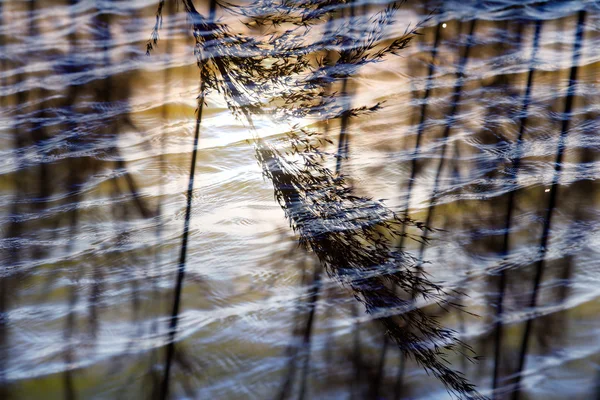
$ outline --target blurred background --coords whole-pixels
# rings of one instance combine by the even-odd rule
[[[430,310],[480,356],[477,364],[456,356],[449,359],[484,395],[500,399],[600,399],[600,225],[598,180],[600,176],[600,2],[589,0],[416,1],[404,2],[386,40],[421,22],[420,35],[399,55],[361,69],[344,84],[353,106],[385,102],[379,112],[350,119],[348,154],[342,168],[358,194],[384,200],[391,208],[438,229],[426,245],[406,240],[405,250],[422,255],[430,278],[465,293],[455,299],[467,312]],[[160,40],[149,57],[145,47],[156,21],[157,0],[0,0],[0,399],[159,399],[186,212],[186,196],[193,146],[199,79],[189,22],[182,4],[166,1]],[[216,91],[205,99],[191,206],[187,263],[171,371],[170,398],[261,399],[274,398],[449,399],[443,385],[399,352],[349,289],[322,272],[316,257],[301,248],[255,158],[251,132],[234,117]],[[333,25],[354,30],[363,16],[374,15],[387,5],[383,0],[358,0],[332,7]],[[269,33],[242,23],[245,18],[216,6],[216,18],[244,35]],[[275,140],[283,133],[278,125],[261,119],[256,126],[261,135]],[[312,121],[305,125],[328,128],[336,152],[339,127],[336,121]],[[208,14],[209,1],[195,0],[199,13]]]

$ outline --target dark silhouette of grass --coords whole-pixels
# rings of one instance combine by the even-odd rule
[[[406,253],[394,249],[393,243],[402,235],[400,226],[407,224],[426,230],[423,224],[402,218],[384,206],[382,202],[354,195],[344,176],[329,169],[324,161],[330,155],[319,149],[328,139],[313,130],[292,126],[286,137],[293,155],[300,157],[301,163],[286,159],[285,153],[259,137],[255,137],[256,155],[265,176],[273,182],[275,197],[283,209],[302,246],[316,255],[327,272],[349,287],[368,312],[375,316],[405,355],[412,357],[430,373],[442,381],[451,392],[473,398],[482,398],[464,376],[451,368],[444,358],[443,351],[456,350],[457,340],[453,331],[440,326],[436,319],[426,314],[410,300],[404,300],[390,287],[399,286],[402,292],[447,306],[447,295],[440,286],[427,279],[426,275],[414,272],[415,260]],[[223,94],[232,113],[253,128],[253,118],[262,115],[269,104],[278,106],[270,116],[281,123],[290,123],[292,118],[315,116],[325,119],[347,118],[377,111],[380,105],[351,108],[339,100],[335,94],[325,96],[325,86],[355,74],[361,66],[383,60],[388,54],[397,54],[409,44],[419,25],[385,46],[380,44],[386,28],[393,23],[399,4],[390,4],[381,12],[371,17],[361,37],[344,36],[344,25],[328,37],[312,43],[304,43],[304,36],[297,33],[308,28],[326,14],[321,3],[281,4],[269,2],[258,2],[246,8],[226,4],[227,10],[250,18],[249,24],[276,25],[283,20],[299,26],[279,34],[272,34],[264,41],[231,33],[226,27],[202,16],[189,0],[183,0],[183,6],[190,18],[203,85]],[[333,65],[326,65],[322,57],[314,60],[314,54],[333,47],[340,55]],[[150,51],[156,43],[161,17],[159,8],[156,28],[147,47]],[[266,57],[273,59],[269,67],[263,61]],[[340,149],[347,149],[345,138]],[[294,81],[289,76],[301,76]],[[265,105],[264,98],[272,99]]]
[[[520,111],[519,126],[519,133],[515,145],[515,155],[512,162],[511,172],[508,177],[509,182],[516,182],[519,173],[524,135],[527,124],[528,113],[528,109],[531,102],[531,97],[540,39],[543,22],[540,20],[536,20],[534,38],[525,94],[524,94]],[[499,274],[498,295],[496,302],[496,315],[494,349],[494,367],[492,387],[495,399],[498,395],[500,372],[500,360],[502,344],[503,308],[504,299],[506,288],[506,270],[501,270]],[[512,223],[512,215],[516,205],[515,204],[517,190],[515,189],[510,191],[507,204],[502,249],[502,256],[507,257],[510,250],[510,235]]]
[[[528,305],[528,310],[535,310],[537,303],[538,292],[544,270],[547,249],[551,226],[552,218],[556,205],[560,179],[563,166],[562,164],[564,153],[566,140],[569,130],[575,92],[575,87],[583,42],[584,30],[584,25],[586,14],[585,9],[578,12],[577,32],[573,48],[572,65],[570,73],[567,96],[565,102],[564,112],[562,116],[562,124],[557,149],[555,164],[554,174],[544,221],[543,229],[538,252],[538,261],[536,264],[534,282]],[[528,352],[529,340],[534,319],[529,317],[526,322],[521,344],[519,355],[519,361],[513,395],[513,400],[519,400],[521,393],[521,385],[522,373],[525,366],[526,357]]]

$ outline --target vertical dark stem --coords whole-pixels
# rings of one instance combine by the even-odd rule
[[[40,99],[34,122],[31,128],[31,134],[40,157],[38,176],[38,182],[39,186],[36,204],[37,211],[41,212],[46,205],[50,192],[50,183],[43,142],[48,138],[45,127],[43,126],[44,122],[36,122],[45,119],[46,115],[48,93],[46,89],[40,89],[38,95]],[[36,0],[30,0],[29,5],[29,19],[30,23],[29,30],[29,38],[37,38],[39,35],[39,30],[37,26],[37,19],[35,15],[37,6]],[[38,258],[42,257],[41,249],[36,247],[33,249],[34,257]]]
[[[287,346],[286,355],[290,356],[288,371],[278,394],[275,398],[281,400],[285,399],[292,389],[294,376],[296,375],[298,353],[299,353],[300,345],[293,343]],[[293,319],[295,322],[293,332],[294,340],[298,334],[299,335],[301,325],[300,320],[302,319],[303,307],[303,301],[299,299],[295,310]],[[302,267],[302,276],[300,284],[302,288],[307,284],[307,277],[306,258],[303,258],[301,263]],[[303,325],[308,325],[306,321]]]
[[[537,20],[535,26],[535,30],[533,42],[533,46],[526,88],[520,112],[520,125],[518,137],[516,142],[515,155],[512,165],[512,170],[508,177],[515,184],[519,173],[524,132],[527,124],[528,110],[531,100],[531,94],[533,86],[533,81],[541,31],[543,25],[542,20]],[[501,269],[499,280],[499,287],[497,301],[497,307],[495,329],[494,363],[493,382],[493,397],[497,399],[497,393],[500,370],[500,354],[502,343],[502,331],[503,305],[506,287],[506,272]],[[510,245],[510,235],[513,211],[515,206],[515,198],[517,190],[516,187],[510,191],[507,206],[503,240],[502,255],[504,258],[508,256]]]
[[[0,398],[9,398],[8,381],[6,376],[6,372],[8,365],[8,351],[9,347],[8,338],[8,290],[10,286],[8,280],[8,274],[3,274],[0,278]],[[5,48],[6,44],[4,35],[0,35],[0,47],[3,51],[3,55],[0,59],[0,73],[2,76],[0,79],[0,87],[5,88],[6,84],[6,80],[3,75],[7,67],[7,63],[5,59]],[[4,3],[0,1],[0,26],[3,26],[4,20]],[[7,106],[5,102],[6,96],[0,96],[0,110]]]
[[[156,309],[160,310],[162,316],[162,301],[158,283],[163,278],[163,269],[161,265],[163,259],[161,254],[163,239],[163,230],[164,226],[163,217],[163,207],[164,185],[167,173],[167,165],[165,157],[166,148],[165,144],[166,138],[166,126],[168,122],[168,107],[170,91],[170,86],[171,70],[170,65],[166,64],[164,74],[164,81],[163,104],[161,112],[161,120],[163,127],[160,137],[159,172],[160,170],[159,183],[158,198],[156,210],[156,245],[154,251],[154,262],[155,266],[152,276],[152,287],[153,297],[156,302]],[[156,398],[161,390],[161,384],[160,375],[155,372],[155,367],[158,361],[159,353],[158,349],[151,352],[149,370],[149,375],[153,386],[151,390],[152,398]],[[169,34],[166,43],[167,64],[170,60],[172,48],[170,35],[174,30],[173,24],[168,24],[168,30]],[[174,13],[174,1],[168,1],[168,8],[169,14]],[[151,327],[151,331],[154,335],[158,329],[158,322],[154,321]]]
[[[176,285],[174,291],[174,301],[169,324],[168,343],[166,349],[166,356],[162,389],[160,398],[164,400],[168,398],[170,371],[175,350],[175,338],[179,319],[181,296],[186,269],[187,248],[189,237],[189,227],[190,223],[196,162],[204,99],[205,85],[202,81],[200,87],[200,95],[198,101],[198,106],[193,149],[188,183],[186,208],[182,241],[176,280]]]
[[[435,65],[437,57],[438,49],[441,38],[442,21],[440,21],[436,28],[434,43],[431,55],[431,61],[429,65],[425,91],[421,107],[420,118],[418,126],[415,147],[413,154],[411,156],[411,174],[408,182],[407,191],[404,208],[404,218],[409,218],[409,207],[417,171],[417,165],[420,152],[420,148],[425,128],[425,124],[427,113],[428,100],[431,95],[433,84],[433,76],[435,72]],[[401,236],[399,248],[402,248],[405,236]],[[405,233],[406,225],[402,224],[402,233]]]
[[[200,93],[198,99],[198,105],[194,139],[187,192],[187,199],[182,242],[180,251],[180,255],[174,292],[174,299],[169,326],[168,341],[166,352],[164,374],[160,399],[167,400],[169,393],[170,371],[174,356],[175,350],[175,338],[179,319],[181,296],[186,269],[187,248],[189,237],[189,228],[191,217],[191,213],[195,171],[202,115],[205,98],[205,83],[202,79],[202,70],[200,70]],[[209,19],[213,22],[215,16],[216,8],[216,1],[212,0],[210,6]]]
[[[303,336],[303,343],[302,347],[305,354],[304,358],[304,362],[301,374],[301,385],[299,397],[299,400],[303,400],[306,394],[307,378],[310,364],[311,348],[312,328],[314,324],[317,303],[319,299],[322,283],[321,283],[323,268],[319,262],[315,267],[312,284],[308,301],[310,310]]]
[[[562,124],[557,149],[555,164],[554,174],[549,196],[549,200],[538,253],[538,261],[536,266],[533,287],[528,306],[529,311],[535,310],[537,303],[537,297],[543,274],[551,224],[553,214],[556,204],[561,174],[565,143],[570,126],[570,122],[575,94],[575,86],[577,78],[578,68],[584,34],[585,10],[581,10],[578,15],[578,19],[576,37],[573,49],[572,66],[570,74],[568,89],[564,112],[562,116]],[[515,388],[512,396],[513,400],[518,400],[521,392],[520,387],[522,376],[528,350],[529,338],[534,320],[530,316],[527,320],[521,344],[518,369],[516,377]]]
[[[356,398],[360,399],[364,397],[361,393],[361,370],[362,360],[360,340],[360,324],[358,321],[359,311],[357,303],[352,303],[352,314],[356,321],[354,326],[353,337],[353,356],[354,372],[353,381],[356,391],[352,390],[351,394],[351,398]]]
[[[595,379],[595,398],[596,400],[600,400],[600,372],[599,370],[596,374]]]
[[[433,76],[435,72],[435,63],[441,36],[442,24],[440,20],[436,26],[434,43],[431,53],[431,61],[429,64],[427,78],[425,84],[425,92],[423,96],[420,114],[420,119],[418,124],[415,148],[411,157],[411,174],[408,181],[406,198],[404,205],[404,217],[406,220],[409,216],[410,201],[411,197],[417,170],[417,163],[420,151],[420,148],[426,120],[428,100],[431,94],[433,83]],[[372,397],[378,399],[381,384],[385,371],[385,367],[386,357],[390,342],[389,336],[385,334],[382,349],[378,362],[377,373],[374,379]],[[398,247],[402,248],[404,243],[406,227],[403,223]]]
[[[406,362],[406,355],[403,353],[401,353],[400,356],[398,368],[397,373],[396,381],[394,385],[394,394],[393,399],[400,399],[402,395],[403,385],[404,381],[404,377]]]
[[[338,143],[338,147],[336,167],[336,174],[341,175],[343,160],[349,157],[349,140],[348,129],[350,121],[350,110],[352,106],[352,102],[348,87],[348,78],[346,75],[342,82],[341,96],[344,102],[344,113],[341,120],[340,133]],[[360,334],[360,327],[357,321],[354,327],[354,336],[353,340],[354,344],[353,355],[354,372],[353,383],[351,389],[351,399],[355,398],[356,390],[360,393],[361,381],[361,365]],[[350,0],[349,19],[348,27],[354,27],[356,10],[354,0]],[[354,301],[351,305],[352,309],[352,315],[356,320],[358,317],[358,306]],[[351,37],[354,33],[350,32]]]
[[[64,355],[65,369],[63,376],[63,382],[65,399],[72,400],[76,399],[74,385],[71,368],[71,365],[74,361],[72,341],[75,329],[75,308],[78,300],[77,285],[71,281],[68,296],[69,311],[66,318],[65,325],[64,337],[67,344]],[[78,203],[80,198],[79,182],[80,178],[77,170],[70,159],[70,167],[74,170],[70,170],[67,184],[70,192],[73,193],[73,202]],[[79,215],[77,205],[69,212],[69,241],[67,247],[67,253],[70,253],[73,246],[77,229]],[[90,311],[90,316],[95,320],[94,307]],[[82,275],[78,271],[77,276]],[[73,128],[73,124],[69,124]]]
[[[470,24],[467,42],[465,48],[464,53],[459,62],[456,81],[453,92],[451,109],[445,120],[445,127],[442,138],[442,146],[439,163],[437,168],[434,186],[430,198],[425,225],[427,227],[431,226],[435,208],[435,202],[439,189],[439,183],[446,159],[446,149],[451,130],[454,124],[454,120],[457,113],[462,95],[463,87],[465,80],[465,71],[467,63],[470,57],[470,52],[473,45],[477,19],[473,19]],[[424,259],[425,248],[428,237],[428,231],[425,231],[422,240],[419,251],[419,256],[417,266],[417,273],[420,273]],[[404,371],[405,360],[403,359],[398,371],[396,386],[396,398],[400,397]],[[414,297],[415,291],[412,292]]]
[[[160,141],[161,145],[159,157],[159,172],[160,170],[158,199],[156,213],[157,222],[156,229],[156,233],[157,245],[155,251],[155,271],[160,277],[162,272],[160,268],[161,261],[160,246],[162,242],[162,232],[164,225],[162,218],[163,206],[164,187],[167,171],[166,169],[167,165],[165,157],[166,148],[165,143],[167,138],[165,126],[168,121],[168,106],[170,91],[171,67],[166,65],[164,73],[164,81],[163,104],[161,112],[161,120],[163,124],[163,128],[160,137]],[[170,59],[172,50],[171,40],[166,40],[166,47],[167,63]],[[168,7],[170,13],[174,12],[173,2],[169,0]],[[174,30],[173,24],[169,24],[168,28],[169,36]],[[156,279],[155,277],[153,290],[156,291]]]
[[[0,398],[8,397],[9,393],[8,386],[4,383],[9,380],[5,373],[10,362],[9,349],[10,340],[9,335],[9,310],[11,305],[17,302],[19,285],[24,275],[19,269],[19,265],[23,257],[21,247],[18,242],[24,230],[24,223],[21,216],[27,212],[22,202],[27,192],[29,177],[26,171],[27,165],[24,154],[29,143],[27,136],[28,132],[23,127],[24,123],[22,117],[23,112],[21,107],[27,103],[28,91],[22,87],[15,95],[16,110],[12,126],[13,130],[13,142],[15,158],[17,169],[14,174],[14,198],[10,207],[10,222],[6,230],[5,238],[12,242],[6,250],[7,260],[2,271],[0,293]],[[20,88],[25,78],[24,68],[18,68],[13,85]],[[8,61],[3,61],[3,68],[8,66]],[[6,47],[3,34],[1,43]],[[7,96],[1,96],[1,100],[6,100]],[[2,6],[9,3],[4,2]],[[4,56],[8,56],[5,51]]]
[[[328,328],[326,335],[326,343],[324,352],[325,364],[330,366],[333,359],[333,351],[335,344],[332,332]],[[324,40],[328,42],[332,33],[332,26],[334,22],[334,13],[329,15],[329,16],[325,30]],[[332,50],[328,50],[326,54],[325,61],[326,65],[331,66],[332,64],[332,60],[335,56],[336,52]],[[334,307],[330,304],[325,304],[324,320],[331,320],[331,313]],[[324,135],[327,136],[329,132],[329,120],[325,120],[326,123],[324,127]],[[332,297],[335,291],[330,287],[326,294],[325,292],[325,297]],[[331,94],[332,85],[327,85],[326,88],[327,92]]]
[[[339,137],[338,142],[338,146],[336,166],[336,172],[338,175],[341,173],[342,163],[342,159],[347,157],[348,155],[349,148],[347,131],[349,122],[349,117],[346,112],[341,120],[341,125]],[[348,95],[347,86],[347,82],[348,78],[344,77],[342,84],[342,88],[341,95],[346,103],[346,111],[350,109],[350,102],[351,101],[347,100]]]
[[[439,183],[446,160],[446,150],[450,133],[454,125],[455,119],[459,106],[465,81],[465,73],[466,65],[470,57],[470,53],[474,40],[474,35],[477,19],[472,19],[470,25],[467,42],[464,53],[460,60],[457,73],[457,79],[455,84],[451,103],[452,105],[451,109],[445,120],[445,128],[442,137],[442,147],[440,153],[440,160],[437,167],[434,185],[430,198],[425,226],[431,226],[435,209],[435,200],[439,191]],[[425,231],[419,252],[419,260],[417,266],[419,270],[422,266],[425,248],[425,243],[428,237],[428,231]]]
[[[304,361],[301,376],[301,384],[299,396],[300,400],[304,399],[307,391],[307,379],[310,365],[311,344],[312,332],[315,319],[317,304],[322,287],[322,278],[323,268],[320,264],[315,267],[312,285],[309,292],[308,302],[309,312],[303,336],[303,343]],[[349,121],[349,115],[345,113],[342,118],[338,146],[338,151],[336,165],[336,172],[339,176],[341,172],[343,158],[347,157],[349,149],[347,134],[347,129]],[[347,77],[344,77],[342,85],[342,98],[347,102]],[[331,26],[333,22],[332,16],[328,21],[325,31],[325,35],[329,35],[331,31]],[[355,6],[353,1],[351,1],[350,14],[350,18],[353,18],[355,13]],[[349,110],[349,101],[346,104]]]
[[[76,394],[72,370],[71,366],[74,362],[74,353],[72,341],[75,330],[75,310],[78,299],[77,286],[71,281],[68,296],[69,311],[66,318],[64,330],[64,337],[67,344],[64,355],[65,369],[63,377],[64,396],[66,400],[72,400],[76,399]],[[69,241],[67,245],[67,253],[69,253],[73,247],[76,235],[79,216],[77,205],[79,203],[81,195],[81,178],[79,169],[72,156],[68,158],[69,172],[67,179],[67,189],[71,196],[68,196],[65,201],[71,200],[76,206],[72,208],[69,214]],[[79,89],[77,85],[70,85],[67,95],[67,107],[69,112],[73,112],[75,99]],[[70,55],[76,55],[76,34],[73,30],[69,35]],[[77,1],[71,0],[69,6],[69,16],[72,24],[75,24],[76,15],[75,8]],[[72,117],[67,124],[67,128],[69,132],[77,132],[77,126]],[[75,149],[80,143],[79,136],[73,139]],[[78,271],[77,276],[81,275],[82,271]]]
[[[454,142],[454,153],[452,165],[452,176],[451,187],[456,187],[460,184],[461,176],[459,165],[460,165],[460,155],[459,142]],[[457,296],[454,302],[456,303],[459,308],[463,306],[463,300],[467,292],[469,284],[469,277],[471,273],[471,266],[467,265],[464,272],[466,277],[462,286],[462,291]],[[457,313],[458,325],[458,332],[463,336],[466,332],[466,317],[464,312],[460,308]],[[463,373],[466,374],[467,370],[467,357],[461,357],[461,368]],[[448,220],[451,218],[445,218],[443,230],[449,231],[448,226],[451,222]],[[462,353],[466,355],[467,351],[465,343],[461,342],[460,345]],[[460,200],[458,200],[454,203],[459,206]],[[445,254],[440,256],[445,258]]]
[[[341,175],[342,159],[347,158],[349,151],[349,140],[347,132],[349,124],[350,113],[348,112],[351,108],[351,100],[350,95],[348,92],[348,77],[344,76],[342,83],[341,96],[344,102],[344,113],[341,120],[341,125],[338,143],[338,149],[336,167],[336,173]],[[354,22],[352,21],[355,16],[355,7],[354,0],[350,0],[349,17],[349,23],[347,24],[348,28],[352,27]]]

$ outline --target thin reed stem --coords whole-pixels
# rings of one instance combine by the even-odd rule
[[[446,115],[444,132],[442,136],[442,147],[440,151],[440,160],[437,167],[433,188],[430,197],[425,226],[430,226],[433,219],[435,208],[435,202],[439,192],[440,181],[446,160],[446,151],[450,134],[455,123],[455,119],[458,112],[465,82],[465,72],[466,68],[474,41],[474,36],[477,20],[473,19],[470,24],[467,42],[464,53],[460,60],[457,73],[457,79],[454,88],[451,104],[452,104],[450,112]],[[424,255],[426,244],[428,237],[428,231],[425,230],[419,251],[419,260],[417,265],[417,269],[421,269],[424,261]]]
[[[181,298],[186,270],[187,249],[189,237],[189,230],[191,214],[194,182],[199,139],[206,88],[206,82],[203,76],[205,65],[199,62],[200,70],[200,87],[198,99],[197,116],[196,121],[191,163],[188,183],[184,227],[175,287],[173,306],[170,320],[163,381],[161,388],[161,399],[166,400],[169,394],[170,372],[173,361],[175,350],[175,341],[179,319]],[[216,10],[216,0],[211,0],[209,16],[209,21],[214,21]],[[188,6],[194,6],[188,2]]]
[[[170,371],[175,351],[175,339],[179,320],[181,297],[186,270],[187,253],[187,249],[189,238],[189,231],[191,216],[193,193],[198,147],[204,101],[205,85],[203,80],[200,85],[200,94],[198,100],[197,118],[196,121],[194,139],[188,184],[183,234],[176,280],[176,285],[174,289],[174,297],[173,306],[170,319],[168,337],[168,342],[166,348],[166,355],[162,388],[160,399],[165,400],[168,398],[170,378]]]
[[[428,99],[430,98],[433,87],[433,76],[435,72],[435,64],[442,31],[442,23],[440,20],[436,26],[435,35],[433,46],[431,53],[431,60],[429,63],[427,76],[425,84],[425,92],[423,96],[414,151],[411,157],[411,174],[407,184],[407,191],[404,206],[404,218],[408,220],[410,213],[410,203],[417,171],[417,164],[420,152],[421,143],[425,128],[425,123],[427,115]],[[378,398],[381,384],[385,371],[386,357],[390,342],[389,336],[385,334],[382,349],[378,362],[377,372],[373,386],[373,397]],[[406,237],[406,225],[402,225],[398,248],[402,250]],[[402,364],[404,355],[400,354]]]
[[[566,140],[570,127],[572,112],[576,89],[575,87],[580,59],[584,33],[584,25],[586,14],[585,10],[581,10],[578,14],[577,28],[575,42],[573,47],[572,66],[570,73],[567,96],[562,121],[561,131],[558,142],[552,185],[550,189],[549,199],[540,243],[538,253],[538,261],[536,266],[533,287],[528,305],[528,311],[535,311],[537,304],[537,298],[544,270],[552,219],[556,205],[561,174],[563,166],[563,159]],[[531,334],[534,318],[530,316],[527,320],[524,332],[522,338],[521,347],[519,355],[519,361],[512,399],[519,400],[521,393],[521,383],[523,370],[525,366],[529,343],[529,338]]]
[[[474,36],[477,19],[472,19],[470,23],[468,37],[464,52],[459,62],[457,73],[457,78],[454,87],[450,111],[445,120],[445,128],[442,137],[442,147],[440,153],[440,160],[438,164],[433,188],[431,194],[425,222],[425,226],[431,226],[435,209],[435,201],[439,191],[439,184],[446,159],[446,151],[449,137],[454,124],[456,115],[458,111],[465,81],[465,74],[466,66],[470,57],[470,53],[474,42]],[[418,260],[415,268],[417,274],[421,274],[424,257],[425,249],[428,239],[428,231],[425,229],[419,250]],[[404,370],[404,361],[402,367],[398,369],[398,374],[396,384],[396,397],[400,394],[399,389],[402,385]],[[413,288],[412,294],[414,298],[417,293],[417,289]]]
[[[528,111],[531,101],[531,95],[533,87],[533,82],[543,22],[538,19],[535,25],[535,29],[534,38],[526,89],[523,99],[520,114],[520,123],[519,132],[515,148],[515,155],[512,164],[512,169],[508,178],[516,186],[510,191],[507,205],[503,239],[503,245],[501,254],[504,259],[508,256],[510,248],[510,234],[517,190],[516,184],[520,168],[524,133],[527,125]],[[500,272],[498,295],[496,303],[496,313],[494,351],[494,366],[492,387],[494,400],[498,396],[497,392],[498,388],[500,373],[500,360],[502,344],[503,310],[503,306],[506,287],[506,272],[503,268]]]

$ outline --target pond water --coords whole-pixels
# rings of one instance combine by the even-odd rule
[[[452,397],[438,377],[415,359],[413,350],[433,345],[425,336],[406,342],[402,332],[414,331],[414,309],[456,333],[458,353],[448,352],[449,367],[462,373],[481,395],[501,399],[588,399],[600,397],[600,190],[600,2],[589,0],[406,1],[388,21],[385,1],[259,2],[239,7],[223,2],[207,0],[165,2],[158,42],[145,54],[156,20],[157,0],[0,0],[0,399],[126,399],[167,398],[228,399],[306,398],[439,399]],[[255,50],[251,41],[239,43],[230,53],[218,53],[228,34],[196,46],[191,25],[203,26],[190,10],[190,3],[210,22],[282,50],[274,36],[288,29],[314,67],[321,56],[328,81],[304,100],[290,96],[288,105],[279,104],[264,75],[245,81],[234,72],[259,66],[241,62]],[[319,182],[345,188],[343,202],[324,195],[299,212],[295,207],[311,196],[294,184],[296,178],[274,169],[273,148],[289,163],[304,159],[285,132],[301,127],[322,133],[320,164],[344,179]],[[442,306],[405,286],[403,304],[377,279],[387,274],[387,256],[412,263],[417,275],[444,286]],[[265,8],[280,6],[271,18],[310,3],[326,5],[323,15],[307,27],[256,19]],[[357,62],[360,44],[370,39],[375,25],[381,32],[371,51],[384,48],[416,26],[418,31],[408,46],[373,62]],[[230,76],[218,69],[222,91],[209,90],[197,114],[200,83],[195,45],[201,56],[225,61],[199,67],[205,72],[224,64],[234,71]],[[295,66],[277,75],[279,96],[304,72]],[[315,93],[338,102],[317,112],[301,112]],[[412,236],[399,239],[381,221],[397,218]],[[364,235],[370,228],[381,233],[374,246]],[[261,96],[265,109],[242,103]],[[362,225],[347,237],[348,226],[358,219]],[[405,217],[424,223],[431,231],[407,222]],[[282,55],[264,56],[266,65]],[[192,158],[195,170],[189,191]],[[330,37],[328,47],[317,40]],[[381,103],[377,110],[360,110]]]

